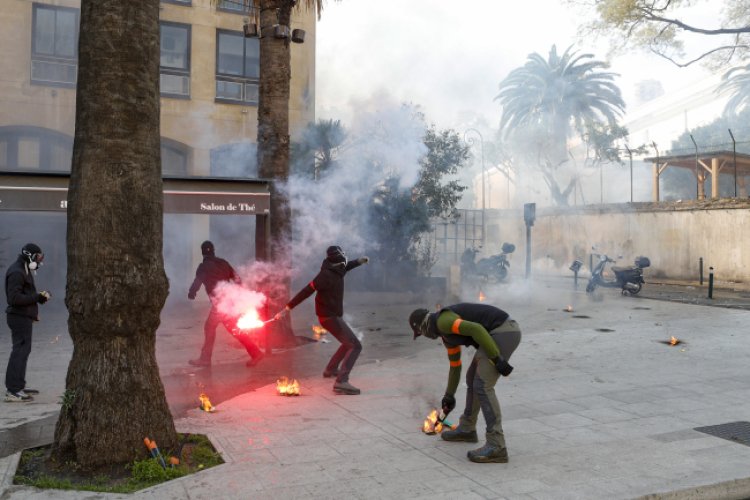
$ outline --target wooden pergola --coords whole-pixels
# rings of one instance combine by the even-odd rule
[[[748,197],[745,181],[745,176],[750,175],[750,154],[738,153],[723,150],[693,154],[649,157],[643,160],[653,162],[653,201],[657,202],[660,200],[659,179],[661,174],[667,167],[672,166],[691,170],[697,178],[697,199],[702,200],[706,199],[705,184],[707,176],[711,175],[711,198],[719,198],[719,176],[722,171],[727,172],[731,175],[736,176],[737,197]]]

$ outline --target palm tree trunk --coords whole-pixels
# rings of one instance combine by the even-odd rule
[[[68,370],[63,405],[55,430],[54,455],[61,463],[71,459],[86,468],[131,461],[146,456],[143,437],[155,438],[161,448],[172,448],[178,441],[155,359],[155,334],[168,290],[162,255],[162,187],[160,157],[159,102],[159,0],[82,0],[75,138],[68,200],[66,305],[69,313],[68,328],[75,348]]]
[[[257,157],[260,177],[274,180],[271,186],[271,259],[281,269],[289,269],[291,265],[291,212],[288,199],[283,188],[289,177],[289,108],[291,65],[289,38],[275,38],[273,25],[289,26],[293,0],[260,0],[260,10],[261,37],[260,44],[260,71],[258,119]],[[275,345],[294,345],[294,337],[290,321],[287,317],[282,321],[269,324]],[[282,273],[282,293],[269,297],[271,311],[281,310],[290,297],[290,279],[286,273]]]

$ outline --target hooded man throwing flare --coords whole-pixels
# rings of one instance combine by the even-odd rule
[[[275,315],[273,319],[278,320],[299,304],[316,292],[315,309],[321,326],[333,335],[341,344],[328,363],[323,373],[324,378],[336,377],[333,389],[335,393],[342,394],[355,395],[360,393],[360,389],[348,383],[349,375],[362,349],[362,345],[343,318],[344,277],[347,272],[370,261],[368,257],[361,257],[353,261],[348,261],[344,251],[338,246],[329,246],[326,252],[326,259],[322,262],[320,271],[313,280],[295,295],[287,304],[284,309]]]
[[[467,457],[474,462],[485,463],[489,462],[508,463],[508,455],[501,423],[501,413],[494,387],[500,375],[508,376],[514,368],[507,362],[521,341],[521,332],[516,321],[510,319],[508,313],[494,306],[483,304],[459,303],[442,309],[434,314],[425,309],[415,309],[408,318],[415,339],[419,336],[435,339],[441,339],[447,351],[450,364],[448,383],[442,402],[442,408],[446,415],[456,406],[455,394],[461,376],[461,346],[471,346],[477,349],[466,374],[467,391],[465,408],[456,429],[442,432],[441,437],[447,441],[477,442],[476,424],[480,407],[486,423],[486,443],[483,447],[468,452]]]

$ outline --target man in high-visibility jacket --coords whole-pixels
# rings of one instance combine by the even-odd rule
[[[466,374],[467,391],[465,408],[456,429],[442,432],[441,437],[447,441],[479,442],[476,431],[477,416],[481,408],[486,424],[486,443],[483,447],[468,452],[467,456],[472,462],[485,462],[508,463],[508,455],[501,422],[501,413],[494,387],[500,375],[508,376],[514,368],[507,362],[521,341],[521,332],[517,322],[509,318],[508,313],[494,306],[483,304],[461,303],[446,307],[432,314],[426,309],[416,309],[410,314],[409,321],[415,337],[422,336],[433,339],[440,338],[446,348],[450,364],[448,383],[442,402],[443,411],[447,414],[456,407],[455,394],[461,375],[461,346],[472,346],[477,349]]]

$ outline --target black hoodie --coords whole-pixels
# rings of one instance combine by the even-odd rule
[[[315,309],[318,317],[339,317],[343,316],[344,281],[344,277],[347,272],[361,265],[359,259],[348,262],[345,267],[342,263],[334,264],[325,259],[322,263],[320,271],[312,281],[295,295],[287,305],[291,310],[315,292],[317,292],[315,300]]]
[[[34,320],[38,320],[38,302],[40,295],[36,290],[34,279],[32,273],[28,270],[25,258],[20,254],[18,258],[14,263],[10,265],[6,273],[5,282],[5,287],[8,306],[5,313],[19,315],[28,317]]]

